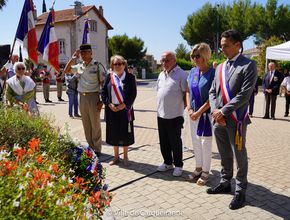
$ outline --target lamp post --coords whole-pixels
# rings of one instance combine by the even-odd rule
[[[219,14],[218,7],[219,9],[219,4],[217,4],[216,7],[216,46],[215,51],[216,59],[218,59],[218,53],[219,37]]]

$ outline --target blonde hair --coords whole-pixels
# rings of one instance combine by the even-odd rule
[[[127,61],[125,60],[123,56],[119,55],[113,55],[110,59],[110,66],[113,70],[114,69],[114,65],[113,67],[114,61],[119,60],[117,61],[121,61],[121,62],[125,67],[127,65]]]
[[[202,57],[207,64],[211,57],[211,51],[210,47],[207,43],[203,43],[204,42],[194,45],[190,54],[190,57],[193,62],[193,57],[194,53],[198,52],[201,57]]]

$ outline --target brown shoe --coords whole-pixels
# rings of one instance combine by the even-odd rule
[[[194,170],[193,173],[188,175],[187,181],[191,182],[196,183],[197,181],[200,177],[202,173],[202,171],[200,171]]]
[[[120,162],[119,158],[114,158],[114,160],[109,162],[109,164],[110,166],[115,165],[116,165]]]

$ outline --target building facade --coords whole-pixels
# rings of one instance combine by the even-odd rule
[[[89,19],[91,28],[90,33],[90,43],[92,46],[93,56],[96,60],[100,62],[107,68],[109,64],[108,57],[108,31],[113,29],[112,27],[104,17],[102,5],[98,9],[95,5],[89,6],[83,6],[77,3],[74,7],[75,8],[55,11],[55,29],[59,44],[59,63],[61,67],[64,67],[73,54],[79,47],[81,45],[83,36],[85,19]],[[36,29],[38,41],[40,37],[46,21],[48,16],[48,12],[46,12],[37,17]]]

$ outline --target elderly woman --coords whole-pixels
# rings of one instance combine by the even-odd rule
[[[7,80],[7,90],[6,97],[9,102],[11,105],[16,104],[20,105],[23,109],[29,112],[30,114],[37,115],[39,114],[37,106],[34,97],[34,89],[36,85],[32,79],[28,76],[25,75],[26,68],[23,62],[16,62],[14,65],[14,71],[17,74]]]
[[[196,67],[192,68],[189,74],[188,79],[188,90],[187,94],[186,99],[187,108],[190,119],[190,123],[192,142],[194,149],[195,156],[196,162],[196,167],[193,173],[189,175],[189,179],[194,182],[197,182],[198,185],[205,185],[209,177],[210,166],[211,164],[212,142],[212,130],[210,110],[209,99],[209,91],[215,74],[215,70],[208,65],[209,60],[211,56],[211,50],[208,44],[204,43],[201,43],[194,46],[190,54],[192,62]]]
[[[115,55],[111,57],[110,63],[112,70],[107,76],[102,91],[102,99],[105,105],[106,134],[106,142],[109,144],[114,146],[114,159],[110,162],[110,166],[119,163],[119,147],[123,146],[124,156],[124,162],[125,166],[128,166],[128,146],[134,144],[134,132],[133,123],[134,117],[133,104],[137,94],[136,87],[136,83],[135,78],[133,74],[129,74],[125,72],[125,67],[127,63],[123,56]]]

